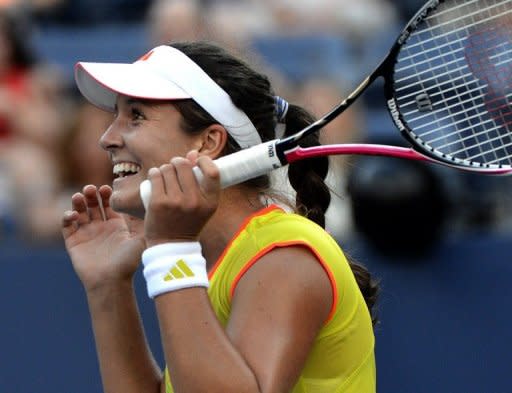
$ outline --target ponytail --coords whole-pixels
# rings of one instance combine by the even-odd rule
[[[288,179],[296,193],[296,211],[321,226],[325,229],[325,214],[330,203],[331,199],[330,191],[325,182],[329,166],[328,157],[315,157],[294,162],[288,166]],[[378,297],[379,287],[367,269],[347,256],[348,262],[355,277],[356,281],[368,307],[374,326],[378,321],[374,309]],[[311,124],[315,120],[309,113],[299,106],[289,104],[285,121],[285,136],[289,136]],[[320,144],[318,134],[314,133],[301,141],[300,146],[305,147],[316,146]]]
[[[378,319],[376,314],[375,307],[380,292],[380,288],[378,282],[374,280],[367,268],[360,264],[354,261],[350,256],[345,254],[360,290],[364,298],[372,319],[372,322],[374,326],[378,323]]]
[[[296,161],[288,166],[288,175],[289,181],[296,193],[296,209],[298,213],[310,219],[325,228],[325,213],[331,201],[331,194],[325,182],[329,167],[328,157],[317,157],[309,159]],[[290,135],[302,129],[314,121],[313,117],[301,107],[290,104],[286,118],[286,131],[284,136]],[[299,143],[303,147],[310,147],[319,145],[318,133],[311,134]]]

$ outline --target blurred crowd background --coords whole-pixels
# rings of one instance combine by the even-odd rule
[[[238,54],[269,75],[279,95],[321,116],[348,95],[374,68],[385,55],[406,22],[422,4],[421,0],[0,0],[0,268],[0,311],[7,316],[0,331],[0,393],[29,392],[19,380],[20,376],[42,392],[70,393],[99,391],[99,382],[86,308],[62,245],[59,225],[63,211],[70,207],[70,196],[87,184],[109,184],[113,171],[105,153],[98,147],[98,138],[107,127],[111,117],[83,101],[73,82],[73,65],[78,61],[133,61],[152,47],[169,41],[205,39],[217,42]],[[457,392],[504,393],[509,355],[504,350],[512,339],[503,311],[512,304],[508,260],[512,246],[512,178],[480,176],[438,166],[389,158],[362,157],[333,157],[329,181],[334,199],[328,215],[328,229],[347,251],[369,267],[382,281],[382,327],[377,329],[379,383],[384,393]],[[324,142],[405,144],[386,113],[381,83],[376,83],[344,114],[327,126],[322,136]],[[147,322],[149,338],[158,349],[158,330],[149,302],[140,308]],[[71,379],[78,382],[72,389],[63,383]]]
[[[111,182],[111,167],[96,141],[109,122],[109,116],[83,102],[73,82],[73,65],[78,61],[133,61],[152,46],[174,40],[206,39],[220,43],[245,58],[271,77],[278,94],[309,109],[318,116],[324,114],[359,84],[384,56],[403,25],[421,5],[422,1],[349,0],[69,0],[8,0],[0,2],[0,240],[15,236],[31,244],[60,241],[59,222],[61,213],[69,204],[69,195],[88,183],[101,184]],[[385,236],[377,222],[393,225],[406,237],[411,235],[410,226],[415,219],[423,221],[422,232],[409,241],[411,250],[426,249],[447,226],[450,233],[476,229],[511,231],[509,216],[511,180],[502,178],[489,178],[391,159],[360,157],[335,157],[330,177],[334,202],[329,215],[329,229],[339,239],[347,239],[356,232],[366,236],[385,252],[404,251],[404,246]],[[385,109],[381,83],[376,83],[353,108],[327,126],[322,138],[329,143],[371,142],[403,144]]]

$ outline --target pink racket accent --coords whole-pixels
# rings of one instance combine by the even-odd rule
[[[323,145],[305,148],[297,147],[285,153],[286,159],[289,164],[299,160],[320,156],[335,155],[367,155],[382,156],[429,162],[450,166],[449,164],[443,163],[423,155],[410,148],[387,145],[367,144],[335,144],[331,145]],[[499,167],[493,168],[486,167],[482,168],[475,167],[467,168],[462,167],[454,163],[453,167],[474,172],[481,172],[494,175],[503,175],[512,174],[512,167],[503,168]]]

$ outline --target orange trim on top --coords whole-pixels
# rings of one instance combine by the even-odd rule
[[[237,231],[225,248],[224,250],[215,263],[212,268],[208,273],[208,278],[210,281],[223,260],[226,254],[231,247],[232,243],[236,240],[247,226],[252,219],[259,216],[264,215],[271,211],[276,210],[283,210],[282,208],[274,204],[272,204],[246,217]]]
[[[334,276],[328,265],[318,252],[307,243],[303,241],[290,241],[286,242],[277,242],[270,245],[258,252],[240,271],[235,278],[230,289],[230,297],[232,298],[237,285],[245,273],[263,256],[275,248],[279,247],[302,246],[308,248],[315,256],[328,276],[331,284],[333,297],[331,309],[324,324],[328,323],[332,318],[336,309],[338,301],[338,290]]]

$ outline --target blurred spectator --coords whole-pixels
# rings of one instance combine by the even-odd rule
[[[351,37],[370,37],[377,32],[384,30],[398,18],[394,2],[387,0],[360,0],[356,2],[349,0],[210,0],[206,2],[213,9],[233,9],[235,17],[230,21],[237,26],[243,25],[251,30],[263,33],[284,35],[325,33],[344,34]],[[246,12],[239,12],[242,8]]]
[[[21,14],[5,11],[0,13],[0,143],[10,143],[15,138],[24,138],[47,149],[53,149],[61,131],[66,117],[62,115],[65,106],[62,93],[67,88],[62,82],[61,74],[54,68],[36,58],[32,47],[27,44],[30,28]]]
[[[55,6],[58,4],[63,2],[65,0],[0,0],[0,6],[3,8],[29,7],[30,9],[37,10],[50,8]]]
[[[280,33],[288,34],[301,32],[316,33],[320,32],[324,33],[328,32],[336,34],[341,34],[347,37],[360,38],[372,37],[380,31],[384,30],[396,21],[396,13],[392,3],[385,0],[360,0],[356,1],[346,0],[265,0],[266,7],[271,8],[275,18],[275,25],[280,28]]]
[[[68,130],[62,133],[52,150],[41,148],[41,146],[21,137],[3,152],[2,159],[9,173],[12,199],[10,203],[11,215],[19,235],[29,243],[44,243],[60,241],[60,218],[64,210],[68,209],[71,195],[87,184],[112,184],[112,168],[106,152],[101,149],[98,142],[101,135],[110,124],[111,114],[100,110],[81,100],[77,106],[68,106],[67,110]]]
[[[8,191],[2,190],[10,199],[10,218],[14,224],[10,227],[17,232],[3,235],[12,236],[22,237],[29,243],[45,242],[54,239],[59,227],[58,216],[56,216],[56,197],[59,191],[59,182],[57,164],[54,155],[37,145],[23,139],[18,139],[5,150],[0,149],[2,155],[3,167],[8,175],[10,188]]]
[[[131,23],[142,23],[145,15],[152,0],[60,0],[46,6],[37,8],[32,7],[31,11],[36,21],[42,24],[57,24],[67,26],[74,26],[79,25],[86,26],[90,26],[102,24]]]
[[[98,134],[106,128],[107,119],[80,104],[77,116],[66,96],[66,87],[59,72],[37,59],[28,43],[32,28],[26,16],[35,15],[37,22],[53,25],[51,31],[58,37],[52,57],[67,56],[66,70],[70,73],[76,56],[69,48],[76,48],[76,36],[67,33],[70,27],[100,27],[118,23],[119,30],[108,30],[120,35],[120,40],[101,40],[101,27],[94,30],[82,29],[87,40],[82,49],[93,48],[96,55],[124,58],[128,47],[133,48],[142,42],[141,37],[135,38],[133,26],[140,28],[145,24],[153,46],[173,40],[207,39],[217,41],[252,62],[261,62],[259,67],[272,79],[277,94],[302,104],[319,117],[328,112],[372,70],[385,54],[396,35],[399,18],[407,20],[423,4],[422,0],[412,2],[383,0],[235,0],[46,0],[18,1],[14,0],[7,3],[9,11],[0,11],[0,184],[0,222],[3,211],[26,212],[22,215],[32,221],[47,216],[42,212],[31,214],[30,199],[35,194],[49,213],[61,200],[54,195],[74,192],[87,183],[110,182],[111,170],[97,144]],[[362,141],[366,129],[383,129],[380,136],[395,135],[396,131],[385,111],[381,85],[374,84],[353,107],[328,125],[322,135],[323,143],[354,143]],[[510,203],[504,199],[511,185],[503,180],[475,178],[479,185],[473,186],[474,178],[457,176],[458,172],[450,171],[451,177],[460,178],[464,191],[456,195],[472,195],[471,201],[456,203],[460,212],[459,225],[486,227],[505,222]],[[333,157],[329,181],[333,190],[333,204],[326,218],[334,236],[343,238],[351,232],[350,197],[346,196],[345,184],[347,173],[355,169],[347,163],[348,157]],[[21,225],[36,236],[44,229],[50,233],[54,230],[34,222]],[[118,41],[131,41],[117,46]],[[30,14],[20,14],[24,10],[30,10]],[[439,177],[448,177],[444,171]],[[18,223],[22,216],[16,214]],[[40,188],[36,194],[33,187]],[[70,121],[73,125],[68,133]]]
[[[56,147],[65,130],[71,114],[69,110],[71,105],[68,94],[68,86],[62,81],[64,80],[60,72],[54,66],[43,63],[39,63],[30,73],[27,99],[20,102],[16,110],[15,132],[17,137],[25,139],[47,150],[51,153],[55,153]]]
[[[204,38],[205,21],[203,15],[203,9],[199,0],[154,0],[149,9],[147,22],[150,32],[150,39],[154,46],[172,41],[192,41]]]
[[[97,186],[112,183],[112,166],[107,153],[99,146],[99,139],[109,126],[112,120],[112,115],[93,106],[84,100],[80,99],[68,133],[66,133],[59,144],[60,150],[58,155],[63,188],[64,198],[67,198],[75,192],[80,191],[86,184],[93,184]]]
[[[5,9],[0,9],[0,143],[12,136],[14,124],[17,119],[16,109],[21,102],[28,99],[30,79],[31,72],[36,64],[36,60],[31,48],[27,45],[29,32],[26,22],[22,15]]]
[[[60,186],[56,160],[56,146],[64,131],[68,113],[65,98],[65,88],[62,84],[60,74],[50,66],[36,59],[31,48],[27,45],[30,28],[22,14],[9,10],[1,10],[0,15],[0,128],[2,137],[0,139],[0,175],[6,188],[1,191],[3,194],[0,198],[5,206],[9,207],[9,219],[15,225],[10,225],[11,230],[17,230],[32,238],[45,238],[52,235],[55,228],[52,223],[55,211],[52,207]]]
[[[271,9],[267,7],[263,2],[249,1],[232,2],[226,1],[218,1],[211,3],[207,10],[208,35],[213,40],[222,43],[224,47],[241,54],[245,54],[251,41],[255,36],[275,33],[275,25]]]

